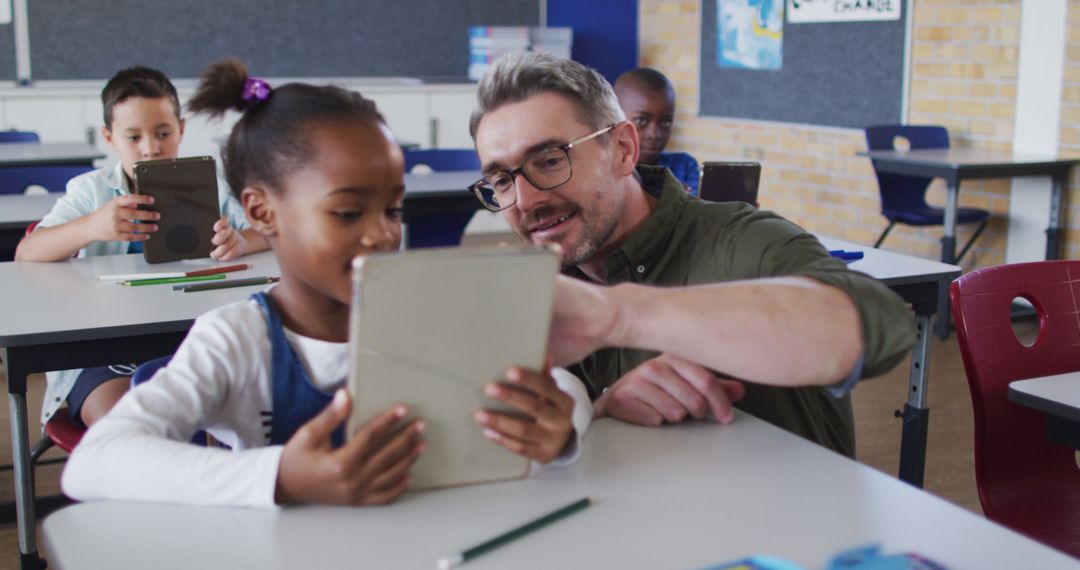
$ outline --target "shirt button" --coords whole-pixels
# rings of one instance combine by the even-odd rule
[[[636,267],[636,271],[639,273],[644,273],[646,268],[645,267],[644,265],[639,265]]]

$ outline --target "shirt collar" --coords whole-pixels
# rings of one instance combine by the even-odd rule
[[[634,280],[640,280],[647,275],[653,263],[668,249],[677,221],[681,216],[689,198],[683,186],[666,167],[639,164],[636,168],[642,189],[649,195],[657,199],[656,206],[650,214],[605,261],[605,268],[609,282],[627,280],[619,276],[629,268]],[[584,278],[584,274],[577,267],[567,269],[566,274]]]
[[[122,195],[131,193],[127,178],[123,170],[122,163],[118,162],[105,176],[105,181],[109,188]]]

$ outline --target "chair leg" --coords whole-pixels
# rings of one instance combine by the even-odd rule
[[[873,246],[875,249],[880,247],[880,246],[893,228],[897,222],[890,220],[889,224],[882,233],[877,240]]]
[[[956,258],[956,263],[959,263],[972,246],[976,240],[986,228],[988,224],[988,220],[984,220],[978,227],[973,235],[963,247]]]
[[[30,460],[31,464],[36,464],[39,458],[47,451],[52,448],[55,444],[52,439],[46,436],[38,442],[31,448],[30,455]]]

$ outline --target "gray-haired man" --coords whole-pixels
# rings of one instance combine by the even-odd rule
[[[581,362],[578,371],[596,393],[595,413],[647,425],[711,416],[722,423],[732,420],[731,401],[747,412],[853,457],[854,433],[848,388],[859,378],[883,373],[900,359],[914,341],[913,320],[900,298],[874,279],[848,270],[807,233],[782,218],[740,203],[709,203],[687,196],[679,182],[664,168],[638,166],[639,146],[635,127],[626,121],[609,84],[595,71],[571,61],[534,53],[502,57],[482,80],[471,128],[485,177],[471,188],[489,209],[500,211],[513,229],[526,242],[560,245],[566,278],[560,278],[550,347],[561,363]],[[745,387],[722,377],[746,380]]]

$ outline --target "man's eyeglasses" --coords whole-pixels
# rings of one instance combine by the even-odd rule
[[[521,173],[537,190],[550,190],[568,182],[573,174],[569,150],[577,146],[612,130],[615,126],[609,126],[586,136],[562,145],[541,150],[526,157],[520,166],[514,169],[494,172],[472,184],[469,189],[480,201],[486,209],[496,212],[509,208],[516,202],[517,196],[515,185],[516,177]]]

